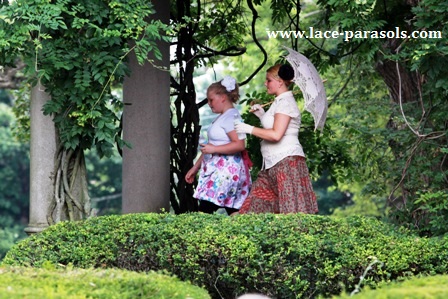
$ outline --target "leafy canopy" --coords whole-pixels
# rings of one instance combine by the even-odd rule
[[[44,113],[53,115],[61,142],[66,149],[88,149],[95,145],[101,156],[110,156],[115,142],[122,148],[125,144],[119,134],[119,119],[122,103],[112,91],[111,84],[121,82],[128,71],[125,59],[133,50],[140,64],[146,61],[150,51],[156,59],[162,58],[155,41],[167,38],[163,32],[168,28],[159,21],[151,19],[151,15],[155,12],[151,4],[143,0],[115,0],[111,1],[101,0],[59,0],[55,1],[41,0],[18,0],[0,9],[0,65],[13,65],[17,58],[24,60],[27,66],[25,72],[35,85],[39,79],[52,99],[44,106]]]

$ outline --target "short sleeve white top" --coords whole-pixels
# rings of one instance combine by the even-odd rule
[[[283,93],[276,97],[273,103],[263,116],[262,115],[261,122],[264,129],[272,129],[274,124],[274,116],[278,113],[290,116],[291,118],[288,127],[280,141],[276,142],[272,142],[264,140],[261,143],[261,151],[263,158],[263,169],[268,169],[272,167],[287,156],[305,156],[303,149],[299,141],[299,131],[301,124],[301,115],[295,99],[291,91]]]
[[[218,116],[212,123],[207,132],[208,136],[208,142],[212,144],[217,146],[227,144],[231,142],[230,138],[228,137],[227,133],[235,130],[234,125],[235,114],[238,119],[242,119],[239,112],[236,108],[230,108],[223,113]]]

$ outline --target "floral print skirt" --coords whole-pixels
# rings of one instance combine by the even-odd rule
[[[231,155],[219,154],[215,154],[208,158],[202,161],[201,169],[199,175],[198,184],[193,196],[200,200],[205,200],[213,203],[218,206],[239,209],[247,197],[251,186],[251,179],[248,167],[243,158],[241,153]]]
[[[239,212],[240,214],[249,213],[295,213],[300,212],[310,214],[314,214],[318,212],[317,200],[312,186],[307,165],[304,157],[300,156],[289,156],[279,162],[271,168],[259,172],[257,180],[253,183],[251,191],[248,197],[245,201]]]

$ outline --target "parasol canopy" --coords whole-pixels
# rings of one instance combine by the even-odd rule
[[[318,127],[322,131],[327,117],[328,103],[323,82],[318,73],[315,67],[308,58],[294,50],[287,47],[285,47],[289,53],[285,58],[293,68],[295,76],[293,80],[299,87],[303,94],[305,104],[304,109],[311,113],[313,117],[315,125],[315,131]]]

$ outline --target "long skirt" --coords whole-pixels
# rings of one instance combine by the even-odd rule
[[[317,200],[312,186],[307,165],[304,157],[300,156],[289,156],[279,162],[271,168],[259,172],[258,177],[253,184],[249,195],[240,209],[239,214],[250,213],[300,213],[314,214],[318,212]]]

